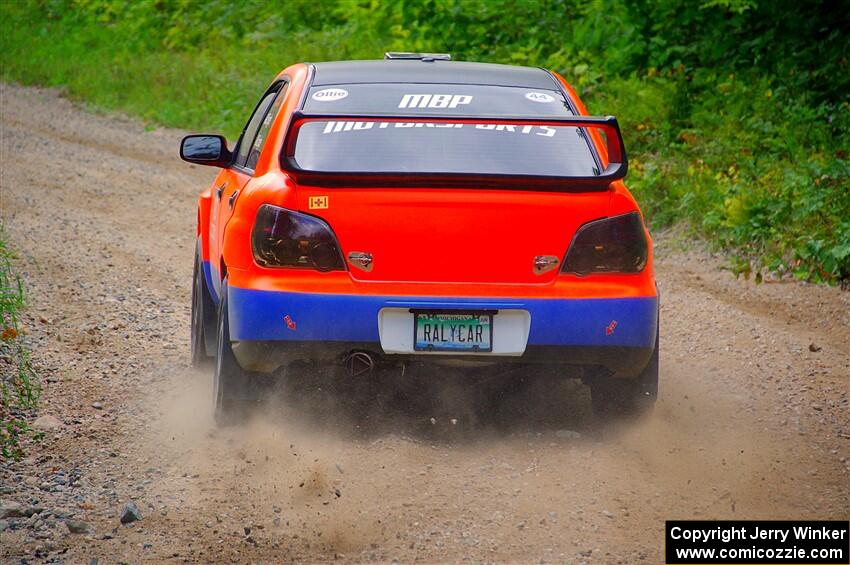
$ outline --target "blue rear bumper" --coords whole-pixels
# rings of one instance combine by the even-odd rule
[[[234,341],[293,342],[338,342],[379,343],[378,325],[379,311],[384,308],[450,309],[519,309],[528,311],[531,318],[528,346],[610,347],[617,348],[654,348],[658,316],[658,297],[573,299],[510,299],[376,296],[368,295],[341,295],[251,290],[229,287],[230,334]]]

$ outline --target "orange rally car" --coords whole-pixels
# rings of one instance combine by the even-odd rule
[[[438,372],[447,365],[467,367],[470,374],[498,374],[509,380],[543,373],[582,380],[590,386],[594,411],[626,413],[652,405],[658,389],[658,293],[653,273],[650,238],[635,200],[622,182],[628,163],[616,118],[589,116],[574,90],[558,74],[537,68],[450,61],[446,55],[388,54],[385,60],[296,64],[282,71],[262,95],[233,150],[219,135],[189,135],[182,140],[180,153],[184,161],[221,168],[213,184],[199,197],[192,311],[191,357],[196,365],[214,357],[216,415],[221,420],[262,399],[265,383],[294,363],[338,364],[353,378],[367,378],[377,368],[415,366]]]

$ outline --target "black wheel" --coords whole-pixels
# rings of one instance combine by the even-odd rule
[[[213,391],[215,420],[220,425],[236,424],[243,420],[258,403],[260,399],[259,381],[255,373],[242,369],[234,355],[230,337],[227,292],[227,278],[222,283],[221,297],[219,303],[217,322],[217,333]]]
[[[215,350],[215,307],[207,287],[202,265],[200,240],[196,246],[193,276],[190,346],[191,356],[191,362],[194,367],[201,367],[208,366],[211,357]]]
[[[658,393],[659,369],[659,338],[657,329],[654,350],[647,365],[636,378],[607,378],[591,383],[591,400],[594,414],[602,417],[634,416],[647,412],[654,406]]]

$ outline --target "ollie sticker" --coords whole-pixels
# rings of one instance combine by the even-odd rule
[[[335,101],[340,100],[348,96],[348,91],[341,88],[329,88],[317,91],[312,94],[311,99],[318,101]]]
[[[529,92],[525,94],[526,98],[534,102],[543,103],[550,103],[555,101],[554,97],[548,94],[540,92]]]

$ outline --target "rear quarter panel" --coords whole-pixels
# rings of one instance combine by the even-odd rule
[[[254,175],[243,188],[235,204],[234,210],[223,232],[222,251],[223,260],[229,272],[233,269],[248,269],[253,263],[250,247],[250,233],[258,207],[265,203],[291,208],[295,206],[295,186],[286,175],[281,172],[278,159],[283,143],[283,138],[288,128],[292,113],[299,106],[309,74],[309,67],[304,64],[297,64],[287,68],[276,77],[275,81],[283,79],[288,80],[289,84],[284,103],[268,133],[268,139],[256,164]]]

